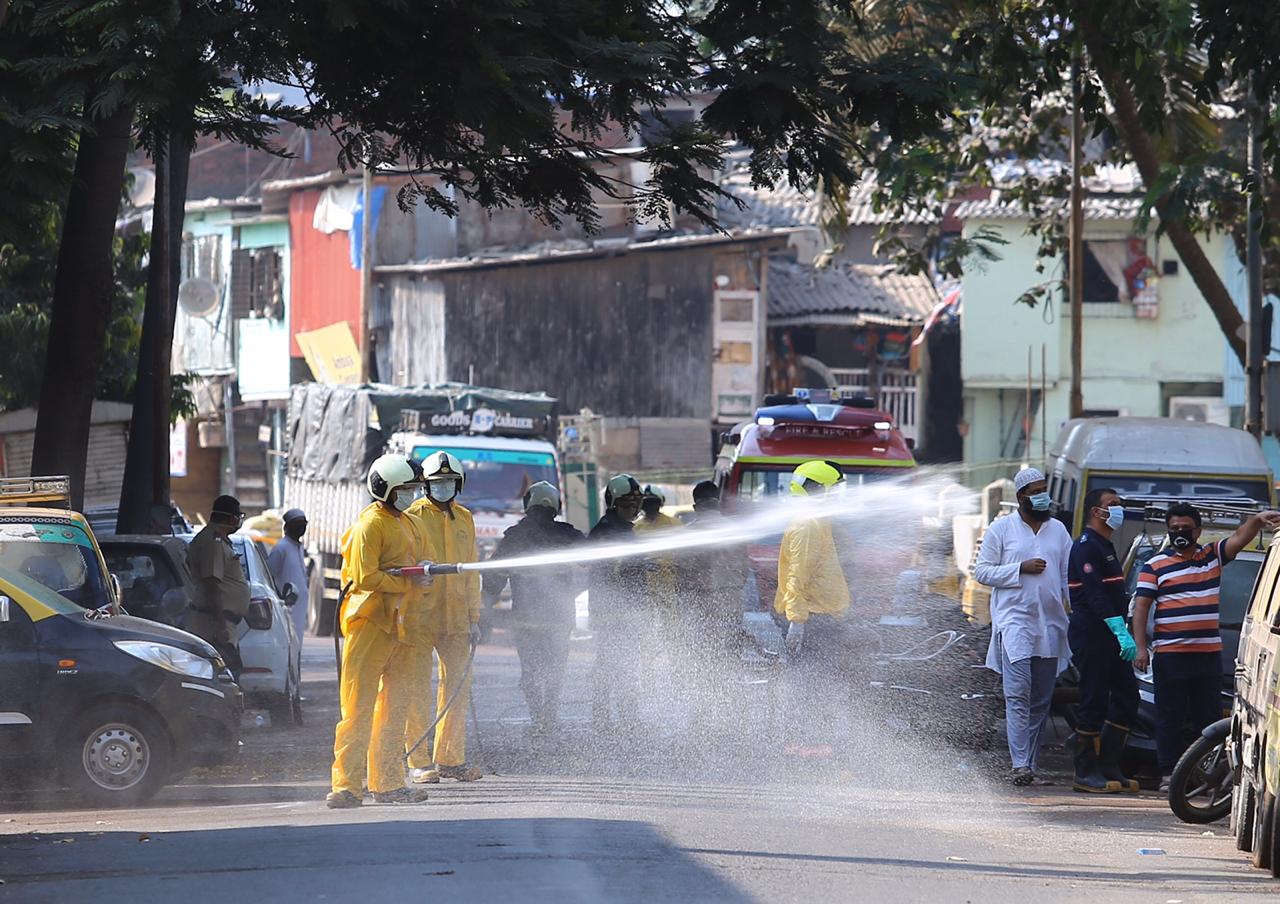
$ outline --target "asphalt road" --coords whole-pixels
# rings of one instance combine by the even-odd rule
[[[872,721],[778,747],[745,705],[703,746],[685,744],[676,717],[654,709],[647,729],[610,741],[595,740],[585,727],[585,645],[576,647],[566,707],[568,729],[562,742],[532,754],[524,737],[515,659],[508,647],[486,647],[477,667],[477,710],[483,747],[475,756],[489,772],[479,784],[439,784],[426,804],[329,811],[324,808],[335,691],[328,641],[310,641],[305,656],[308,725],[301,730],[259,729],[250,732],[239,764],[194,774],[144,808],[105,812],[82,811],[55,795],[33,794],[0,802],[0,900],[145,902],[351,900],[557,901],[643,900],[941,902],[1227,902],[1277,900],[1280,887],[1247,865],[1220,824],[1206,828],[1179,824],[1155,795],[1097,798],[1075,795],[1061,786],[1024,792],[1001,784],[998,760],[923,746]]]

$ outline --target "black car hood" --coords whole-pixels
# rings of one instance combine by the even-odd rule
[[[204,640],[192,634],[154,621],[126,615],[120,615],[96,620],[97,627],[109,632],[108,640],[144,640],[164,643],[212,659],[216,658],[217,654],[214,648]]]

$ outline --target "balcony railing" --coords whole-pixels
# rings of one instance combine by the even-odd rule
[[[874,399],[879,407],[889,413],[894,424],[907,439],[918,440],[917,381],[916,375],[904,369],[882,368],[878,371],[878,385],[873,386],[870,369],[865,368],[849,369],[831,369],[839,390],[846,393],[866,395]]]

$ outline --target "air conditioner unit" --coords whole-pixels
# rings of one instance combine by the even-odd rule
[[[1230,426],[1230,410],[1225,400],[1219,397],[1176,396],[1169,399],[1169,418]]]

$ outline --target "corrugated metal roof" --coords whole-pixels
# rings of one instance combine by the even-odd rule
[[[750,173],[744,163],[739,163],[729,170],[721,181],[721,188],[748,205],[742,210],[730,201],[722,199],[718,206],[718,220],[724,228],[737,228],[799,226],[819,226],[821,219],[821,203],[814,193],[796,187],[786,180],[774,187],[753,186]],[[860,183],[852,189],[847,207],[849,226],[880,225],[888,223],[915,224],[928,224],[936,221],[936,217],[929,211],[912,210],[899,217],[889,210],[877,210],[874,203],[877,173],[868,170]]]
[[[1039,159],[1035,160],[1002,160],[991,164],[990,171],[995,187],[987,198],[959,202],[952,212],[954,217],[961,220],[977,219],[1020,220],[1030,219],[1030,215],[1017,200],[1011,200],[1004,190],[1016,188],[1025,178],[1045,180],[1061,176],[1067,172],[1068,164],[1061,160]],[[1133,220],[1143,212],[1144,187],[1136,165],[1097,164],[1082,178],[1086,194],[1083,200],[1083,210],[1086,220]],[[1068,199],[1046,199],[1042,206],[1048,214],[1067,215]]]
[[[681,234],[640,241],[629,237],[601,239],[589,244],[583,241],[547,242],[532,247],[493,253],[485,255],[376,266],[375,272],[381,274],[404,273],[429,273],[456,270],[555,262],[636,252],[657,251],[707,245],[720,245],[767,240],[787,236],[791,229],[761,229],[730,234],[716,233],[701,233]]]
[[[959,202],[952,213],[959,220],[983,219],[1006,220],[1025,220],[1031,217],[1019,202],[1006,200],[1000,190],[994,190],[989,198]],[[1132,220],[1141,215],[1143,208],[1143,197],[1138,195],[1118,197],[1085,196],[1082,206],[1085,219],[1098,220]],[[1044,205],[1045,212],[1056,213],[1066,216],[1068,211],[1068,201],[1058,200]]]
[[[775,259],[770,261],[768,278],[769,314],[770,318],[793,318],[807,315],[864,314],[915,322],[923,321],[940,299],[927,275],[903,275],[890,266],[851,264],[820,268]]]

